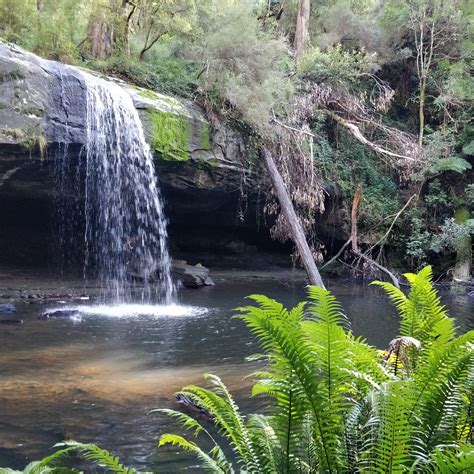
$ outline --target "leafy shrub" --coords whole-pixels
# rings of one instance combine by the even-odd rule
[[[212,21],[205,26],[206,34],[194,45],[193,54],[202,63],[202,72],[200,76],[200,90],[210,108],[242,122],[264,135],[270,133],[269,119],[271,110],[279,104],[283,103],[292,91],[287,75],[287,67],[289,63],[288,46],[283,39],[274,37],[270,34],[263,31],[257,18],[253,13],[251,2],[236,2],[232,0],[213,1]]]
[[[324,52],[316,47],[308,48],[305,52],[298,65],[298,71],[301,76],[315,81],[319,83],[324,83],[330,85],[344,85],[353,83],[360,79],[361,75],[373,70],[376,54],[369,54],[362,50],[358,51],[348,51],[344,49],[341,44],[328,47]]]
[[[169,94],[184,97],[192,97],[197,87],[197,79],[198,72],[196,63],[190,60],[175,57],[171,52],[165,50],[161,50],[162,54],[154,56],[151,62],[144,62],[127,55],[114,56],[107,60],[103,61],[98,60],[87,62],[87,66],[104,73],[120,77],[136,85],[150,89],[165,94]]]

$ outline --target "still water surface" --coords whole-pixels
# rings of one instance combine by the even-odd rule
[[[179,307],[162,308],[157,311],[138,307],[113,312],[103,309],[85,308],[80,317],[69,319],[36,320],[37,316],[45,308],[38,305],[18,305],[19,316],[25,321],[21,326],[0,326],[0,466],[22,467],[28,462],[48,454],[52,445],[66,439],[94,442],[120,456],[124,462],[141,469],[161,472],[198,471],[194,460],[186,456],[177,456],[173,448],[156,450],[156,441],[162,432],[176,432],[176,426],[164,416],[147,414],[155,407],[176,407],[173,393],[188,383],[201,383],[203,373],[216,373],[228,384],[244,410],[255,409],[261,402],[248,396],[251,381],[243,378],[256,368],[243,359],[258,350],[258,346],[241,321],[232,318],[233,308],[244,305],[247,294],[260,293],[274,298],[291,307],[305,296],[302,283],[281,283],[274,281],[234,281],[199,290],[182,290]],[[398,320],[395,312],[379,289],[360,284],[339,282],[328,285],[343,304],[355,334],[365,336],[370,343],[382,348],[397,334]],[[443,300],[463,330],[474,326],[473,297],[443,295]]]

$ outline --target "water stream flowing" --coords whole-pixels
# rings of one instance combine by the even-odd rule
[[[146,142],[142,124],[129,94],[119,85],[81,71],[86,88],[86,144],[81,150],[78,163],[68,159],[68,153],[64,154],[59,175],[63,182],[59,189],[81,190],[80,202],[76,202],[72,208],[58,213],[71,222],[70,213],[83,213],[81,228],[83,248],[81,252],[84,277],[95,276],[107,291],[107,297],[118,303],[137,301],[159,301],[166,304],[172,301],[175,293],[170,271],[170,257],[168,251],[166,221],[150,148]],[[133,287],[131,280],[140,283]],[[63,185],[66,177],[68,181],[67,186]],[[63,244],[68,240],[62,237]]]

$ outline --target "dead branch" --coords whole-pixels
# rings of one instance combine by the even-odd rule
[[[385,234],[367,251],[370,252],[378,245],[385,241],[388,236],[392,230],[396,222],[400,216],[408,206],[413,199],[417,196],[417,194],[413,194],[399,212],[395,214],[395,216],[389,228]]]
[[[351,214],[351,232],[352,252],[358,257],[366,261],[381,271],[388,275],[394,285],[398,288],[401,288],[397,277],[389,270],[385,267],[380,264],[367,255],[361,252],[358,247],[357,238],[357,213],[358,207],[360,200],[360,189],[357,189],[354,195]]]
[[[360,200],[360,188],[358,188],[354,195],[352,207],[351,212],[351,234],[350,238],[352,251],[355,253],[359,253],[358,243],[357,228],[357,217],[358,207]]]
[[[324,270],[323,269],[331,264],[338,259],[348,245],[352,242],[352,238],[349,238],[343,245],[335,255],[327,262],[322,266],[320,270]]]
[[[323,111],[338,123],[345,127],[359,142],[367,146],[377,153],[395,158],[398,158],[415,162],[416,160],[410,156],[402,155],[393,152],[367,139],[363,134],[360,129],[357,125],[346,120],[341,117],[332,111],[325,109]]]

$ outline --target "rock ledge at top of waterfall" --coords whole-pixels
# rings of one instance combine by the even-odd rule
[[[214,165],[220,161],[225,165],[225,159],[213,150],[211,132],[215,135],[198,107],[188,101],[182,100],[130,85],[121,80],[104,76],[89,70],[43,59],[15,45],[0,42],[0,146],[20,146],[24,148],[33,148],[38,145],[40,149],[50,144],[83,145],[86,139],[85,126],[86,107],[84,74],[92,74],[112,82],[118,83],[131,96],[143,123],[147,139],[153,151],[158,158],[168,161],[185,161],[196,159]],[[216,141],[223,141],[218,132]]]

